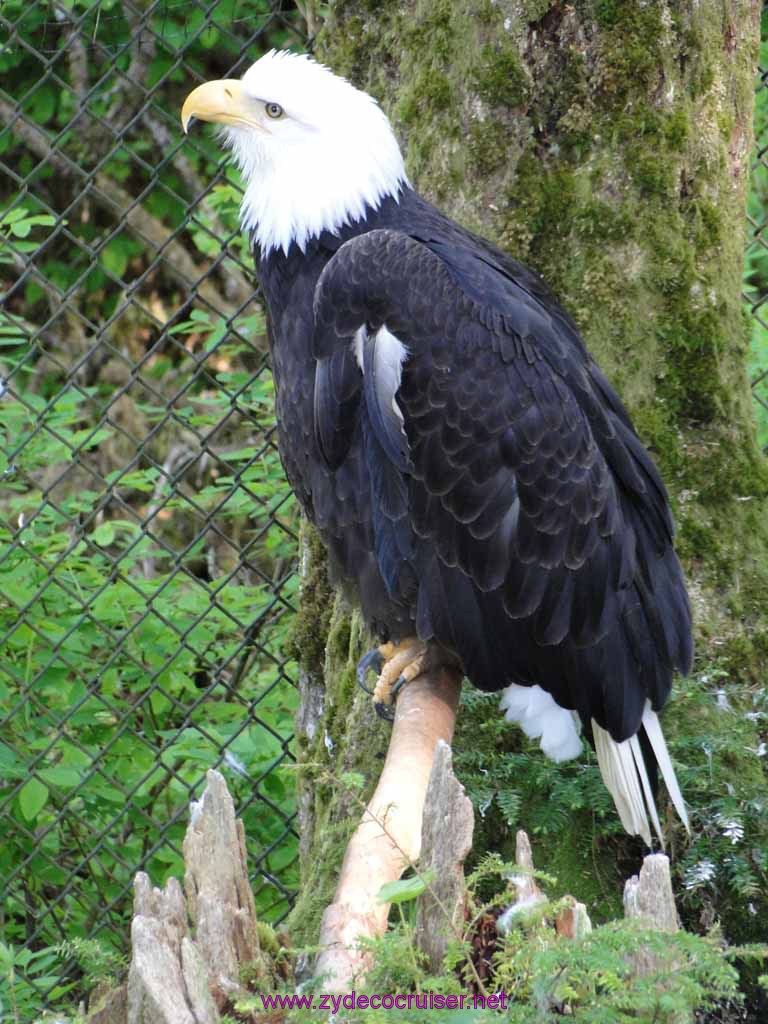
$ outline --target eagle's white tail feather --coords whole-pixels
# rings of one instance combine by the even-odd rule
[[[641,836],[647,844],[651,846],[651,823],[664,849],[664,839],[638,735],[619,743],[592,719],[592,725],[596,752],[601,773],[607,787],[612,796],[623,825],[629,834]],[[690,831],[687,813],[658,717],[647,701],[642,720],[642,724],[652,748],[661,774],[676,810],[686,829]]]
[[[642,787],[646,805],[651,817],[651,821],[663,849],[665,845],[657,810],[650,783],[645,762],[637,734],[629,739],[631,749],[635,765]]]
[[[649,847],[652,843],[647,811],[640,786],[630,741],[617,742],[600,726],[592,718],[592,726],[596,753],[601,773],[606,786],[613,798],[623,826],[630,835],[640,835]]]
[[[656,758],[661,774],[678,815],[690,834],[689,821],[685,805],[668,751],[657,714],[652,709],[648,701],[644,711],[642,722]]]

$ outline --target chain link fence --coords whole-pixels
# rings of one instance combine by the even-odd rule
[[[196,5],[170,0],[4,0],[1,7],[0,272],[4,302],[0,311],[0,782],[1,976],[22,978],[12,1009],[23,1020],[25,997],[35,1010],[66,995],[78,969],[61,965],[60,943],[97,940],[101,948],[124,952],[133,874],[142,868],[159,884],[182,871],[181,843],[191,801],[199,795],[207,768],[223,770],[245,824],[257,909],[269,921],[285,917],[298,879],[291,750],[296,668],[290,653],[290,618],[295,606],[296,507],[283,479],[277,456],[262,309],[252,290],[249,252],[238,231],[239,184],[208,131],[183,141],[177,116],[186,93],[201,80],[238,74],[270,46],[306,46],[303,20],[287,5],[259,0],[220,0]],[[768,445],[768,53],[764,48],[757,103],[757,136],[744,293],[753,323],[752,374],[761,444]]]
[[[304,46],[302,19],[286,5],[260,0],[221,0],[193,5],[166,0],[4,0],[1,6],[0,273],[4,298],[0,318],[0,435],[0,858],[3,976],[24,977],[31,1005],[55,1004],[75,976],[53,951],[63,941],[86,940],[124,951],[133,874],[146,869],[157,884],[182,873],[181,845],[190,801],[199,796],[207,768],[223,770],[245,824],[257,909],[266,920],[279,921],[288,912],[298,876],[291,746],[296,694],[289,630],[297,588],[295,569],[297,514],[278,463],[263,314],[251,282],[250,255],[238,227],[239,181],[207,131],[183,140],[178,115],[185,94],[202,80],[240,74],[269,47]],[[4,1006],[24,1020],[24,1005]]]

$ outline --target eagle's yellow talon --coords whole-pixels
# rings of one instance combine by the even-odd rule
[[[426,667],[427,645],[413,636],[397,644],[387,643],[365,655],[358,667],[358,681],[362,688],[369,692],[364,683],[365,674],[371,668],[378,669],[379,673],[372,695],[374,704],[383,711],[393,704],[394,691],[398,690],[406,683],[417,677]]]

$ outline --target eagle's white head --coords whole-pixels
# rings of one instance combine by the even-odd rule
[[[213,81],[199,86],[187,97],[181,113],[184,131],[193,117],[222,124],[224,141],[231,149],[246,181],[241,210],[241,223],[244,230],[253,231],[264,252],[280,249],[287,253],[293,241],[303,250],[309,240],[325,230],[335,232],[344,225],[364,218],[369,210],[376,210],[386,196],[397,196],[408,183],[400,150],[387,117],[373,99],[311,58],[285,51],[271,51],[251,66],[242,79]]]

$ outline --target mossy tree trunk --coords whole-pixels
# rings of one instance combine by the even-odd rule
[[[763,618],[768,608],[768,519],[764,505],[768,476],[756,444],[746,368],[747,331],[740,303],[747,177],[760,4],[755,0],[649,0],[643,4],[612,0],[423,0],[336,0],[316,48],[321,59],[381,100],[401,139],[414,185],[464,225],[490,238],[544,275],[577,320],[594,355],[621,392],[672,493],[679,532],[678,545],[691,584],[698,643],[697,667],[755,680],[768,648]],[[355,689],[352,667],[365,645],[360,622],[328,588],[321,552],[311,536],[305,543],[305,598],[296,640],[304,669],[304,700],[299,736],[303,889],[292,923],[298,939],[316,939],[319,913],[330,899],[346,836],[379,769],[388,732]],[[560,870],[563,854],[554,841],[536,863]],[[682,699],[680,714],[706,714]],[[574,879],[565,878],[579,898],[589,897]],[[495,843],[492,826],[480,840]],[[748,768],[756,786],[760,765]]]

